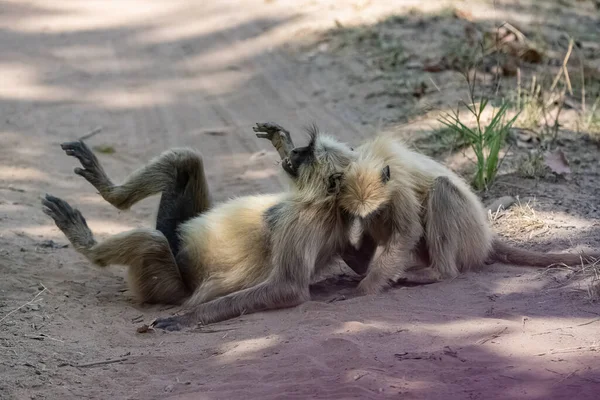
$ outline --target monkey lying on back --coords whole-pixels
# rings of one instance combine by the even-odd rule
[[[280,194],[247,196],[231,200],[210,209],[210,200],[201,155],[189,149],[176,149],[167,151],[133,174],[122,185],[113,185],[92,151],[82,141],[61,144],[66,154],[77,158],[83,167],[74,170],[96,188],[105,200],[119,209],[127,209],[137,202],[155,193],[162,193],[155,229],[138,229],[115,235],[100,243],[96,242],[82,214],[63,200],[49,195],[43,199],[43,211],[50,216],[76,249],[99,267],[117,264],[128,265],[129,286],[142,303],[184,303],[189,311],[182,315],[158,319],[154,325],[159,328],[174,330],[200,322],[206,324],[261,310],[294,306],[309,298],[309,285],[312,274],[328,264],[340,253],[348,265],[358,270],[369,263],[361,260],[362,254],[370,255],[373,251],[353,251],[347,247],[347,234],[350,218],[336,206],[341,175],[356,155],[349,147],[312,128],[309,146],[292,149],[291,139],[279,143],[272,125],[264,125],[257,130],[267,131],[283,158],[282,166],[292,185],[292,190]]]
[[[359,284],[359,290],[363,293],[377,293],[387,286],[388,282],[400,278],[429,282],[457,276],[461,272],[487,263],[502,262],[519,265],[545,267],[557,263],[576,266],[584,260],[577,254],[548,254],[519,249],[508,245],[492,233],[483,205],[467,184],[457,175],[433,159],[409,149],[398,140],[387,136],[380,136],[366,142],[356,149],[359,158],[345,173],[340,194],[340,208],[356,217],[362,231],[373,238],[379,247],[365,277]],[[407,268],[416,262],[431,267],[411,275]],[[600,255],[596,254],[590,256],[597,259]]]

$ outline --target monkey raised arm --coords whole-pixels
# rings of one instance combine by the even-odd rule
[[[256,125],[253,129],[257,137],[269,140],[277,150],[281,158],[282,159],[286,158],[294,147],[294,145],[289,132],[278,124],[270,122],[264,123],[256,123]]]

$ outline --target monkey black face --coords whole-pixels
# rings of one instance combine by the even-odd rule
[[[295,148],[291,151],[289,156],[282,161],[282,166],[284,170],[288,174],[293,177],[297,177],[300,166],[306,163],[310,162],[313,156],[313,151],[312,146],[308,146]]]
[[[307,129],[310,137],[309,143],[303,147],[297,147],[291,150],[290,154],[282,162],[282,167],[289,176],[296,179],[299,175],[299,169],[304,164],[310,164],[314,159],[315,150],[317,139],[320,134],[315,124]]]

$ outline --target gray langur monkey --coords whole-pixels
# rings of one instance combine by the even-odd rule
[[[374,241],[366,241],[359,251],[351,248],[346,241],[349,219],[336,204],[342,173],[356,156],[351,148],[329,136],[322,134],[314,127],[309,130],[310,141],[307,146],[294,148],[288,133],[273,124],[258,124],[254,131],[266,133],[260,136],[271,140],[283,158],[282,167],[291,184],[291,189],[285,193],[238,197],[211,208],[211,202],[201,155],[191,149],[173,149],[165,152],[132,174],[119,186],[111,182],[94,154],[82,141],[61,144],[65,153],[78,159],[83,168],[76,168],[75,172],[93,185],[104,199],[119,209],[128,209],[137,202],[153,194],[162,193],[155,229],[137,229],[115,235],[99,243],[95,239],[82,214],[61,199],[47,194],[42,201],[43,211],[50,216],[76,249],[98,267],[119,264],[128,266],[128,284],[140,302],[182,304],[187,311],[181,315],[158,319],[152,324],[157,328],[175,330],[198,323],[206,324],[257,311],[294,306],[308,300],[310,279],[315,272],[327,265],[339,254],[358,273],[362,273],[375,249]]]
[[[391,282],[401,278],[425,283],[456,277],[460,272],[495,262],[500,262],[524,266],[545,267],[554,264],[576,265],[586,261],[586,257],[599,258],[599,254],[581,256],[577,254],[550,254],[525,250],[508,245],[492,232],[485,209],[479,199],[464,180],[440,163],[407,147],[400,140],[387,135],[381,135],[364,143],[356,149],[358,160],[350,165],[343,178],[339,198],[340,207],[346,212],[356,217],[362,237],[371,237],[379,246],[365,276],[357,288],[364,294],[378,293]],[[420,265],[426,267],[411,275],[409,270]]]

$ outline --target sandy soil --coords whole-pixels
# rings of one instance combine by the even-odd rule
[[[98,238],[151,223],[158,199],[149,199],[122,214],[104,202],[85,181],[71,173],[76,163],[62,153],[58,144],[102,128],[88,143],[115,151],[99,155],[110,176],[118,180],[169,146],[191,145],[203,151],[211,187],[217,201],[239,194],[280,190],[275,153],[265,141],[255,139],[250,127],[257,121],[274,120],[296,132],[311,121],[353,143],[396,121],[403,97],[373,96],[382,82],[374,77],[352,85],[357,76],[369,77],[368,70],[357,55],[341,58],[320,48],[320,55],[304,48],[315,30],[333,28],[334,21],[370,23],[390,12],[404,13],[421,1],[190,1],[148,2],[129,0],[109,2],[0,0],[0,105],[3,112],[0,127],[0,398],[15,399],[203,399],[292,398],[525,399],[597,399],[600,388],[599,306],[588,291],[589,281],[566,269],[540,270],[495,265],[448,282],[418,287],[398,287],[378,296],[354,297],[350,278],[331,278],[313,286],[313,300],[295,309],[255,314],[191,331],[176,333],[136,333],[136,327],[177,309],[135,306],[127,290],[122,267],[98,271],[67,245],[66,239],[41,211],[39,201],[44,192],[61,196],[81,209]],[[499,230],[520,244],[543,250],[566,250],[581,245],[600,249],[598,200],[600,187],[597,147],[574,139],[564,139],[566,156],[579,158],[570,180],[532,182],[506,172],[485,200],[508,194],[535,198],[534,212],[508,213],[494,222]],[[460,2],[476,16],[486,15],[487,2]],[[524,21],[532,9],[502,8],[498,19],[513,11]],[[406,41],[418,50],[418,36],[408,36]],[[337,266],[332,272],[339,275],[348,272]]]

